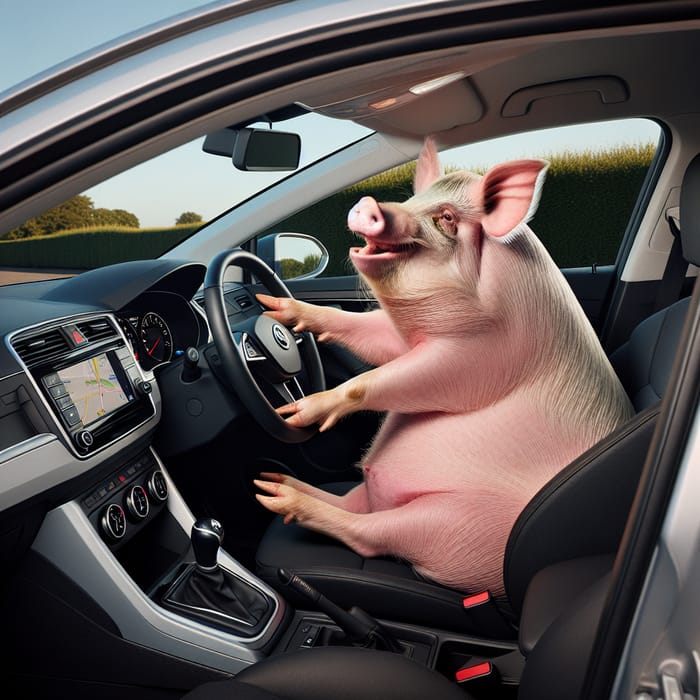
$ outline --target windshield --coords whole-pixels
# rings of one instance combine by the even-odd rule
[[[204,136],[130,169],[93,187],[57,206],[32,218],[10,231],[0,231],[0,285],[75,274],[84,270],[127,260],[155,258],[190,236],[208,222],[291,174],[287,171],[267,172],[240,171],[233,166],[231,159],[203,151]],[[275,124],[275,129],[299,134],[302,142],[299,170],[372,132],[356,124],[310,113]],[[258,128],[269,129],[269,124],[253,124]]]
[[[362,182],[339,152],[373,132],[352,122],[308,113],[275,123],[275,130],[296,133],[301,137],[301,163],[296,171],[256,172],[236,170],[230,157],[203,151],[204,136],[158,156],[97,185],[8,231],[0,231],[0,285],[66,276],[110,264],[132,260],[157,258],[189,238],[187,256],[214,235],[216,249],[239,244],[248,237],[281,232],[306,233],[321,241],[332,254],[325,275],[347,275],[347,239],[344,213],[362,194],[381,191],[384,199],[400,201],[411,188],[411,165],[386,172]],[[626,224],[659,139],[659,126],[652,121],[639,119],[565,127],[495,139],[444,151],[443,162],[449,167],[481,171],[499,161],[520,157],[544,157],[551,162],[547,192],[554,192],[556,182],[565,182],[569,174],[603,184],[602,193],[587,185],[593,199],[585,205],[579,220],[589,223],[592,211],[601,211],[605,220],[575,238],[593,246],[585,254],[571,250],[570,238],[558,234],[571,226],[554,215],[548,226],[541,222],[547,211],[569,213],[571,205],[542,206],[537,223],[539,235],[549,242],[560,266],[613,263]],[[630,190],[620,194],[600,173],[621,173]],[[377,167],[376,153],[364,147],[360,152],[371,154],[368,166]],[[336,182],[338,189],[322,195],[326,180]],[[604,245],[598,240],[610,227],[615,235]],[[319,171],[310,175],[306,166],[321,160]],[[259,198],[255,196],[282,180],[281,186]],[[230,226],[239,213],[246,218],[243,225]],[[615,193],[609,206],[601,206],[608,192]],[[610,209],[620,210],[620,220],[611,221]],[[269,124],[257,124],[258,129],[269,130]]]

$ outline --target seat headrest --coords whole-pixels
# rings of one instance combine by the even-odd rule
[[[700,266],[700,154],[695,156],[686,169],[682,183],[680,197],[680,223],[683,257],[690,263]]]

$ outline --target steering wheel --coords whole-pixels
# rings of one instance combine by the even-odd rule
[[[297,443],[307,440],[317,432],[315,427],[298,428],[290,425],[276,412],[269,398],[279,399],[278,405],[290,403],[305,396],[297,378],[305,369],[311,393],[325,390],[324,372],[314,337],[310,332],[294,333],[284,326],[261,313],[232,331],[229,324],[224,297],[224,279],[227,269],[232,266],[240,267],[255,275],[270,294],[280,297],[292,297],[291,293],[274,271],[258,257],[245,250],[224,250],[215,256],[208,267],[204,283],[205,306],[214,342],[219,354],[224,377],[255,419],[271,435],[282,442]]]

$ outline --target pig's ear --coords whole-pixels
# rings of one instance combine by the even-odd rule
[[[414,193],[418,194],[428,189],[433,182],[439,178],[442,174],[441,168],[434,140],[430,137],[426,137],[425,141],[417,162],[414,180]]]
[[[538,206],[543,179],[549,164],[539,160],[519,160],[495,166],[484,175],[480,184],[483,209],[482,227],[487,234],[493,237],[503,237],[510,233],[522,223],[530,221]]]

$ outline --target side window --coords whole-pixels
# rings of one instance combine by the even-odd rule
[[[442,151],[441,161],[446,169],[465,169],[481,173],[498,163],[521,158],[540,158],[550,162],[539,207],[530,225],[561,268],[588,267],[614,263],[629,220],[660,141],[660,126],[651,120],[634,119],[549,129],[501,138]],[[344,224],[348,210],[363,194],[370,194],[380,201],[401,201],[412,195],[412,181],[415,164],[410,163],[377,175],[343,190],[280,222],[269,231],[297,231],[317,237],[329,250],[330,260],[322,276],[330,277],[353,274],[347,255],[349,244]]]

